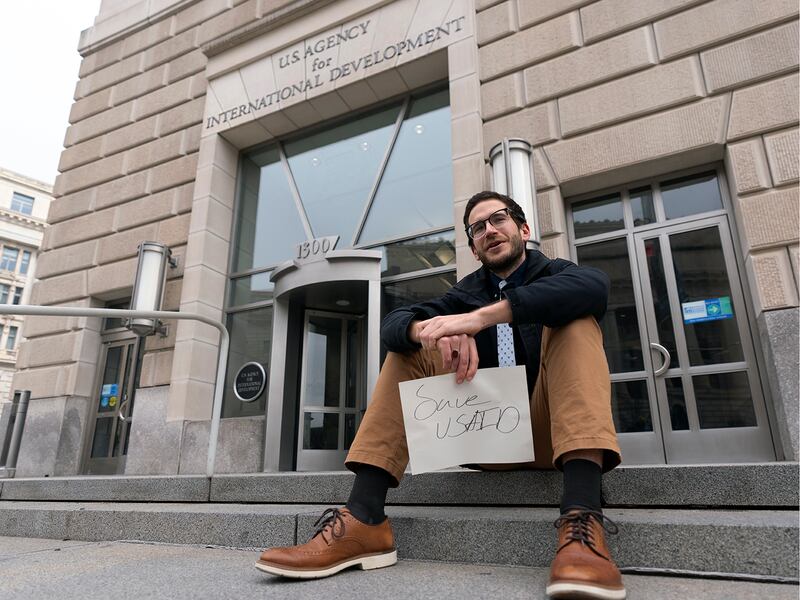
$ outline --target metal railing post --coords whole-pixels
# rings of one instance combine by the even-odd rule
[[[201,322],[216,328],[220,334],[220,344],[215,385],[214,391],[206,473],[208,477],[212,477],[216,453],[224,387],[224,380],[228,356],[230,337],[226,327],[220,322],[200,314],[169,311],[145,311],[125,309],[92,308],[49,306],[12,305],[0,305],[0,315],[39,316],[111,317],[116,318],[145,318],[171,320],[193,320]]]
[[[14,423],[5,466],[5,476],[8,478],[13,478],[15,474],[18,455],[19,450],[30,397],[30,390],[23,390],[20,394],[18,403],[16,405],[13,417]]]

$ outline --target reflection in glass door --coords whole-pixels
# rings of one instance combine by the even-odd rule
[[[301,373],[299,425],[297,457],[297,471],[341,470],[348,450],[355,436],[364,403],[365,389],[365,361],[361,318],[356,316],[308,310],[305,317],[302,369]]]
[[[138,367],[137,354],[140,348],[139,338],[129,338],[104,344],[101,359],[103,367],[94,398],[96,410],[93,429],[90,434],[84,471],[87,474],[120,474],[124,472],[125,460],[127,454],[133,407],[134,388],[136,384],[134,370]]]

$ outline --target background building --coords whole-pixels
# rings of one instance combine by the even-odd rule
[[[228,380],[243,362],[258,361],[270,373],[267,391],[255,402],[243,404],[226,390],[217,467],[220,472],[337,469],[357,425],[381,361],[376,323],[394,305],[437,294],[476,267],[460,222],[468,196],[493,185],[487,163],[489,149],[504,137],[520,137],[532,143],[543,253],[602,267],[614,280],[608,314],[603,323],[612,375],[615,417],[627,464],[798,460],[798,7],[796,1],[440,0],[245,0],[103,1],[96,23],[81,36],[82,61],[32,301],[40,305],[124,306],[130,296],[139,242],[150,239],[170,245],[179,265],[169,273],[165,306],[225,320],[233,339]],[[33,390],[17,476],[117,472],[137,475],[204,472],[218,340],[212,328],[185,322],[140,342],[113,321],[50,318],[28,323],[13,387]]]
[[[28,304],[35,275],[36,260],[46,225],[46,219],[52,197],[52,185],[0,168],[0,242],[2,246],[0,257],[0,304]],[[17,355],[17,348],[22,339],[24,317],[6,316],[0,318],[0,405],[11,400],[10,393]]]

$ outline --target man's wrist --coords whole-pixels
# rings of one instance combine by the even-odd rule
[[[502,323],[510,323],[513,319],[510,302],[506,299],[500,301],[483,307],[474,312],[479,320],[480,330]]]
[[[420,343],[419,332],[419,320],[412,320],[409,324],[407,331],[407,336],[409,340],[413,343],[418,344]]]

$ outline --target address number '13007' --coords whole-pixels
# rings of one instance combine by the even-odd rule
[[[297,244],[296,249],[295,259],[301,261],[305,261],[323,258],[326,253],[334,249],[339,239],[339,236],[327,236],[329,237],[317,238]]]

